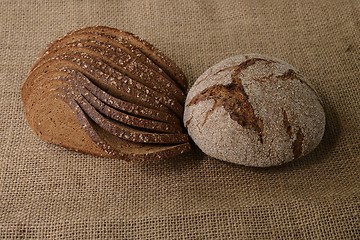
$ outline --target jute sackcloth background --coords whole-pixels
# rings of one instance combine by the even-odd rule
[[[0,239],[26,238],[45,239],[189,239],[359,239],[360,233],[360,125],[360,0],[256,1],[252,0],[232,1],[159,1],[155,0],[113,1],[81,1],[67,0],[27,1],[1,0],[0,5],[0,166]],[[147,164],[127,163],[117,160],[103,159],[77,153],[44,143],[34,136],[25,121],[19,92],[21,84],[39,52],[50,42],[74,29],[93,25],[107,25],[132,32],[146,39],[171,57],[185,72],[191,84],[207,68],[224,58],[241,53],[261,53],[280,58],[296,66],[316,88],[324,102],[327,118],[327,128],[323,141],[314,152],[300,160],[280,167],[262,169],[243,167],[209,158],[197,150],[177,158]]]

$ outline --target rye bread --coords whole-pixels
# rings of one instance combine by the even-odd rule
[[[76,84],[78,90],[93,107],[103,114],[113,119],[123,123],[132,127],[140,128],[145,129],[156,132],[169,133],[179,133],[184,132],[180,124],[170,123],[172,124],[139,117],[128,114],[125,112],[119,111],[104,103],[100,100],[94,95],[86,88],[86,82],[84,85],[84,77],[75,74],[71,74],[70,71],[52,71],[42,77],[42,81],[40,80],[37,81],[37,86],[32,86],[38,90],[32,95],[41,93],[46,92],[46,88],[49,82],[69,81],[69,78],[74,80],[72,84]],[[30,107],[27,109],[31,112],[31,106],[38,100],[31,95],[28,98],[27,103]]]
[[[153,108],[146,107],[114,97],[92,83],[89,79],[79,72],[64,66],[69,63],[57,62],[56,61],[48,66],[44,66],[43,71],[39,68],[37,69],[38,73],[34,76],[27,79],[22,88],[22,99],[25,104],[29,95],[33,89],[41,88],[44,81],[47,81],[47,78],[52,78],[53,75],[60,75],[75,74],[77,79],[84,86],[93,94],[108,105],[113,107],[119,110],[124,111],[132,115],[164,122],[174,124],[179,124],[179,119],[175,115],[166,113],[158,110],[154,104],[151,106],[149,106]],[[163,105],[157,105],[159,108]]]
[[[164,105],[180,117],[182,117],[183,111],[183,105],[174,98],[172,98],[162,93],[158,92],[147,86],[139,82],[135,81],[131,78],[114,69],[110,66],[93,54],[90,54],[83,52],[79,55],[75,53],[75,49],[71,49],[74,55],[86,61],[90,64],[92,63],[106,75],[104,76],[109,76],[109,79],[114,78],[116,82],[121,81],[123,85],[126,84],[134,88],[137,94],[147,95],[149,99],[152,98],[157,102]],[[152,83],[156,85],[156,82]],[[81,50],[84,51],[84,49]]]
[[[173,133],[175,134],[157,133],[147,132],[135,129],[116,121],[107,118],[96,110],[85,98],[80,98],[80,97],[76,99],[79,105],[86,114],[103,129],[114,135],[129,141],[135,142],[150,143],[175,144],[173,143],[184,143],[189,141],[187,134]]]
[[[70,37],[70,36],[57,44],[49,48],[46,55],[41,58],[37,63],[38,65],[50,58],[59,52],[68,52],[70,47],[72,51],[81,51],[96,55],[99,58],[106,63],[126,76],[151,88],[154,90],[166,95],[171,98],[176,99],[179,103],[183,104],[185,99],[185,95],[174,83],[171,79],[165,77],[157,71],[143,62],[142,60],[130,51],[130,53],[105,41],[112,40],[99,36],[95,36],[90,39],[88,35],[84,35]]]
[[[184,122],[191,137],[203,152],[215,158],[248,166],[265,167],[279,165],[299,158],[311,152],[320,142],[325,130],[325,113],[319,97],[316,92],[309,84],[301,73],[291,65],[279,59],[258,54],[247,54],[227,58],[211,67],[198,78],[188,93],[184,117]]]
[[[128,49],[129,54],[132,53],[138,58],[166,77],[175,81],[182,91],[186,93],[188,85],[187,79],[181,69],[167,57],[152,45],[146,41],[138,37],[131,33],[108,27],[102,26],[98,26],[94,27],[89,27],[73,31],[69,33],[62,38],[53,42],[53,43],[48,46],[48,49],[56,48],[56,46],[61,45],[66,42],[76,41],[81,34],[83,39],[97,38],[95,35],[103,36],[109,40],[103,42],[109,42],[117,47]],[[48,51],[44,51],[40,56],[46,55]]]
[[[70,45],[76,44],[82,41],[86,41],[98,44],[99,43],[105,44],[109,47],[114,48],[120,51],[122,51],[130,55],[135,55],[137,59],[141,62],[168,79],[172,80],[167,74],[138,49],[133,46],[125,41],[117,41],[112,38],[107,37],[96,34],[86,33],[70,33],[55,41],[49,45],[47,49],[43,51],[43,53],[39,56],[37,60],[33,66],[33,68],[37,66],[42,59],[47,57],[47,55],[56,50],[65,46]]]
[[[23,86],[24,89],[31,89],[31,87],[41,75],[45,74],[55,68],[65,67],[79,71],[83,74],[97,86],[114,97],[146,107],[157,109],[166,113],[171,114],[172,112],[165,106],[159,103],[159,102],[145,94],[142,94],[139,90],[132,88],[129,84],[119,80],[120,79],[111,78],[85,60],[80,59],[77,57],[64,56],[63,59],[51,59],[31,71],[26,81]],[[26,101],[27,91],[23,91],[23,97]]]
[[[98,26],[92,27],[85,28],[72,32],[72,34],[79,33],[94,33],[105,36],[110,37],[119,41],[126,41],[140,50],[157,65],[168,75],[175,80],[178,85],[185,91],[187,90],[188,84],[187,80],[184,74],[180,68],[176,66],[176,64],[151,44],[145,40],[131,33],[113,28],[108,27],[104,26]]]
[[[127,141],[110,134],[101,128],[97,125],[90,119],[88,120],[94,131],[101,139],[103,143],[103,147],[107,152],[111,154],[113,158],[118,158],[126,160],[135,161],[145,161],[159,159],[167,158],[175,156],[191,150],[191,147],[189,143],[185,143],[174,145],[167,145],[149,144],[135,143]]]
[[[125,93],[127,96],[129,92],[133,93],[133,97],[137,98],[136,102],[140,98],[146,102],[151,102],[164,105],[172,111],[178,116],[182,116],[183,110],[183,106],[175,100],[155,91],[140,83],[133,80],[117,71],[102,61],[97,56],[91,55],[83,51],[83,52],[78,51],[70,47],[66,52],[54,56],[32,70],[30,76],[39,68],[44,65],[48,65],[48,61],[55,59],[72,61],[78,65],[83,73],[90,75],[95,84],[106,89],[113,95],[123,97]],[[125,92],[126,89],[127,94]]]
[[[117,121],[112,120],[108,118],[102,114],[93,106],[86,100],[80,92],[76,83],[76,78],[68,77],[69,78],[63,77],[55,79],[56,81],[49,80],[50,84],[46,85],[51,87],[50,83],[55,83],[58,88],[58,82],[63,81],[62,88],[69,92],[74,98],[78,104],[87,115],[95,122],[101,127],[110,133],[114,135],[129,141],[137,142],[150,143],[162,143],[166,144],[183,143],[188,142],[188,135],[179,133],[165,133],[147,132],[130,126]],[[28,120],[31,121],[31,118]],[[30,110],[34,111],[33,109]]]
[[[183,131],[182,127],[178,124],[172,124],[141,118],[127,114],[117,110],[106,104],[100,100],[88,90],[84,87],[78,87],[78,89],[85,99],[98,111],[102,114],[112,119],[132,127],[135,127],[155,132],[166,133],[182,133]]]
[[[26,115],[28,122],[34,132],[38,137],[47,142],[78,151],[95,155],[109,157],[112,156],[103,151],[103,149],[96,145],[87,132],[85,132],[78,119],[74,113],[76,109],[75,108],[71,109],[67,103],[54,92],[46,95],[42,100],[37,102],[33,107],[33,110],[28,112],[33,116]],[[43,111],[47,109],[47,113]],[[32,121],[29,121],[30,117]]]
[[[157,109],[149,108],[129,102],[124,101],[109,94],[99,88],[95,85],[87,78],[81,73],[70,69],[63,68],[61,71],[65,71],[71,74],[75,75],[78,81],[84,86],[94,95],[100,100],[106,104],[114,108],[128,113],[132,115],[142,117],[146,119],[150,119],[162,122],[173,124],[179,124],[179,119],[175,115],[166,113]]]
[[[169,157],[190,150],[188,135],[183,133],[182,118],[185,91],[178,85],[178,81],[167,74],[172,66],[160,65],[145,53],[144,46],[140,47],[123,37],[116,36],[111,33],[80,31],[71,33],[49,46],[35,64],[22,88],[22,95],[26,117],[30,125],[39,136],[50,142],[77,150],[97,155],[130,159],[141,159]],[[81,129],[87,134],[88,140],[78,139],[67,142],[67,138],[77,138],[69,128],[65,131],[56,131],[55,125],[66,125],[67,121],[61,123],[62,115],[74,114]],[[70,128],[74,128],[74,121],[70,122]],[[95,147],[95,151],[90,150]]]
[[[35,106],[45,98],[49,95],[56,91],[64,86],[63,81],[58,81],[54,78],[51,82],[45,82],[42,86],[38,88],[36,92],[35,91],[30,94],[28,99],[26,103],[25,111],[25,115],[28,122],[29,122],[30,126],[34,125],[33,120],[34,117],[36,112],[39,112],[36,110],[34,110]]]
[[[39,137],[47,142],[77,151],[103,157],[119,158],[125,160],[131,160],[142,161],[165,158],[174,156],[190,150],[190,145],[187,143],[169,146],[165,145],[135,143],[127,141],[110,134],[101,128],[86,115],[77,104],[73,97],[69,96],[69,91],[63,89],[59,90],[45,96],[42,101],[38,102],[36,106],[38,111],[34,114],[35,118],[31,126],[34,131]],[[49,111],[40,111],[45,109]]]

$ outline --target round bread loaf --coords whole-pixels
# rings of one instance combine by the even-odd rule
[[[202,151],[212,157],[222,160],[248,166],[265,167],[279,165],[299,158],[311,152],[321,141],[325,127],[325,114],[320,100],[314,89],[306,82],[304,78],[294,67],[283,61],[267,56],[256,54],[248,54],[228,58],[211,67],[198,78],[187,95],[184,114],[184,122],[189,134]]]

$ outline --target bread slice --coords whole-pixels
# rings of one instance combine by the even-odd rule
[[[126,48],[129,54],[134,53],[137,58],[150,66],[164,76],[171,80],[174,80],[183,92],[186,93],[188,86],[187,80],[184,74],[180,68],[166,56],[148,42],[138,37],[131,33],[108,27],[102,26],[96,26],[94,27],[89,27],[73,31],[69,33],[62,38],[55,41],[49,45],[47,50],[42,53],[41,57],[49,53],[48,49],[55,49],[56,47],[67,43],[74,42],[80,39],[97,39],[96,35],[105,37],[108,40],[100,40],[105,43],[109,43],[126,51]]]
[[[35,76],[29,76],[27,80],[23,85],[21,93],[23,102],[26,103],[29,94],[34,90],[41,87],[42,83],[48,79],[46,78],[51,78],[55,75],[59,75],[61,71],[64,75],[71,74],[75,74],[77,79],[84,86],[93,94],[100,100],[108,105],[113,107],[119,110],[124,111],[132,115],[163,122],[175,124],[179,124],[179,119],[175,115],[154,109],[158,106],[161,110],[162,105],[158,105],[153,104],[149,107],[145,107],[140,105],[117,98],[107,93],[95,85],[85,76],[79,72],[64,66],[68,64],[68,62],[56,61],[55,59],[49,66],[43,65],[43,69],[39,68],[36,69],[37,73],[34,73]],[[168,109],[164,107],[167,112]],[[76,68],[78,67],[73,64]]]
[[[69,106],[58,94],[57,91],[62,86],[58,86],[58,88],[46,92],[38,93],[37,97],[25,115],[29,124],[36,135],[46,142],[62,146],[74,150],[92,154],[94,155],[110,157],[110,155],[103,151],[100,147],[96,145],[87,133],[83,129],[79,120],[74,113],[75,104],[71,110]]]
[[[43,65],[32,72],[23,86],[22,97],[23,102],[26,102],[28,95],[32,90],[38,88],[35,86],[41,86],[41,80],[46,80],[47,76],[52,72],[66,71],[70,71],[78,76],[80,82],[81,81],[83,85],[86,85],[88,89],[102,101],[122,111],[126,111],[131,114],[144,117],[150,119],[171,123],[179,123],[178,118],[170,112],[165,106],[158,104],[158,105],[153,102],[142,102],[141,105],[132,103],[134,97],[128,98],[124,98],[129,100],[127,101],[123,100],[112,96],[104,91],[100,88],[95,85],[87,78],[80,72],[71,70],[70,68],[76,69],[80,68],[76,64],[66,61],[58,61],[54,60],[50,61],[48,65]],[[40,83],[36,82],[40,81]]]
[[[33,130],[40,138],[50,143],[56,144],[77,151],[103,157],[119,158],[125,160],[130,160],[143,161],[171,157],[190,150],[190,144],[186,143],[168,146],[168,145],[147,144],[135,143],[127,141],[110,134],[100,127],[94,122],[83,112],[69,92],[65,89],[58,89],[50,94],[49,94],[35,105],[33,111],[34,118],[31,124]]]
[[[113,158],[119,158],[124,160],[133,161],[146,161],[174,157],[174,156],[182,154],[191,150],[191,147],[189,143],[185,143],[174,145],[168,145],[146,144],[129,142],[110,134],[102,129],[97,125],[90,119],[87,119],[95,132],[101,139],[103,143],[103,148],[112,155]]]
[[[50,82],[45,82],[42,86],[38,88],[36,92],[35,91],[30,94],[26,103],[25,111],[25,115],[28,122],[29,122],[30,126],[34,126],[39,125],[32,119],[34,119],[35,113],[38,111],[34,111],[34,109],[39,102],[43,101],[43,99],[47,98],[48,95],[50,95],[57,90],[61,88],[63,88],[63,81],[59,81],[55,78]]]
[[[179,103],[183,104],[185,99],[185,95],[176,85],[172,79],[165,77],[157,71],[143,62],[139,57],[127,49],[127,51],[123,50],[124,46],[117,47],[105,41],[113,41],[113,40],[100,36],[95,36],[89,40],[89,35],[83,34],[83,35],[70,37],[70,36],[62,41],[48,49],[48,53],[38,61],[37,65],[41,65],[42,63],[56,54],[58,55],[65,52],[69,54],[69,50],[74,52],[77,51],[83,52],[94,55],[124,75],[129,77],[134,80],[143,84],[150,88],[178,101]]]
[[[84,87],[78,87],[79,90],[83,96],[96,110],[107,117],[132,127],[135,127],[155,132],[168,133],[181,133],[184,131],[179,124],[172,124],[141,118],[135,116],[129,115],[123,112],[117,110],[106,104],[100,100],[87,89]]]
[[[95,96],[101,101],[110,106],[114,108],[128,113],[131,115],[142,117],[146,119],[150,119],[162,122],[173,124],[181,124],[178,119],[175,115],[166,113],[158,110],[158,109],[149,108],[129,102],[120,99],[112,96],[96,86],[87,78],[80,72],[65,68],[62,68],[61,71],[65,71],[74,75],[79,82],[84,86]]]
[[[23,88],[27,89],[31,89],[31,87],[41,75],[45,74],[55,68],[65,67],[76,70],[84,75],[96,85],[104,91],[117,98],[142,106],[150,108],[157,109],[163,112],[171,114],[173,112],[159,102],[145,94],[144,94],[137,89],[132,88],[128,83],[125,83],[119,79],[111,78],[100,70],[87,61],[82,59],[80,59],[76,56],[65,56],[61,59],[55,58],[47,61],[30,72],[26,82],[24,83]],[[27,91],[22,91],[24,92],[23,97],[26,102]]]
[[[85,74],[94,76],[91,78],[95,84],[102,88],[106,88],[112,95],[123,97],[126,89],[127,95],[131,92],[133,93],[133,97],[137,98],[141,98],[147,102],[151,102],[164,105],[178,116],[181,117],[183,112],[183,106],[174,100],[145,86],[142,84],[134,81],[130,78],[121,74],[121,73],[112,68],[95,56],[84,52],[76,52],[76,49],[69,48],[67,52],[54,56],[32,70],[30,76],[40,67],[48,64],[47,62],[54,59],[72,61],[79,66],[78,70],[80,70]]]
[[[78,74],[73,74],[69,71],[56,71],[48,72],[45,76],[43,75],[41,79],[36,82],[36,86],[32,86],[38,90],[34,94],[42,93],[46,88],[48,83],[52,81],[68,81],[69,78],[74,79],[73,84],[75,84],[80,92],[83,96],[96,110],[105,115],[113,119],[123,123],[132,127],[140,128],[155,132],[168,133],[179,133],[183,132],[183,129],[179,123],[170,123],[162,122],[144,118],[137,117],[122,111],[119,111],[108,105],[104,103],[89,91],[86,87],[85,77]],[[36,99],[31,99],[31,93],[27,100],[27,104],[31,106]],[[27,108],[31,111],[31,107]]]
[[[135,142],[152,143],[173,144],[174,143],[184,143],[189,141],[187,134],[182,134],[176,133],[172,134],[160,133],[147,132],[133,128],[119,122],[106,117],[100,113],[85,99],[77,96],[76,100],[79,105],[88,116],[102,128],[112,134],[121,138],[131,141]]]
[[[58,82],[62,81],[63,88],[70,92],[77,103],[88,116],[101,127],[110,133],[126,140],[135,142],[154,143],[162,143],[166,144],[181,143],[188,142],[189,140],[187,134],[175,133],[172,134],[166,133],[146,132],[142,130],[134,128],[130,126],[117,121],[112,120],[106,117],[102,114],[83,97],[78,88],[79,88],[76,82],[76,79],[71,77],[63,77],[55,79],[57,81],[48,81],[53,82],[58,86]],[[52,86],[48,84],[47,86]],[[31,121],[31,118],[28,120]]]
[[[187,90],[188,84],[187,80],[184,74],[180,68],[172,61],[160,51],[151,44],[143,39],[131,33],[113,28],[108,27],[104,26],[96,26],[94,27],[89,27],[74,31],[70,34],[89,33],[95,33],[103,36],[110,37],[119,41],[126,41],[140,50],[166,73],[173,79],[174,79],[179,86],[185,91]]]

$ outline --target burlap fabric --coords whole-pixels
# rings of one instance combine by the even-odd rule
[[[25,238],[44,239],[188,239],[358,239],[360,234],[360,163],[360,0],[255,1],[251,0],[235,1],[89,1],[25,1],[1,0],[0,5],[0,93],[0,150],[0,238],[11,239]],[[42,142],[34,136],[24,120],[19,92],[22,81],[38,53],[50,42],[71,30],[92,25],[105,25],[130,31],[148,40],[172,58],[185,72],[191,83],[207,68],[222,59],[236,54],[256,52],[278,57],[298,67],[316,88],[324,102],[327,118],[327,129],[321,145],[309,156],[281,167],[263,169],[249,168],[223,162],[207,157],[198,150],[174,159],[147,164],[126,163],[118,160],[102,159],[73,152]]]

